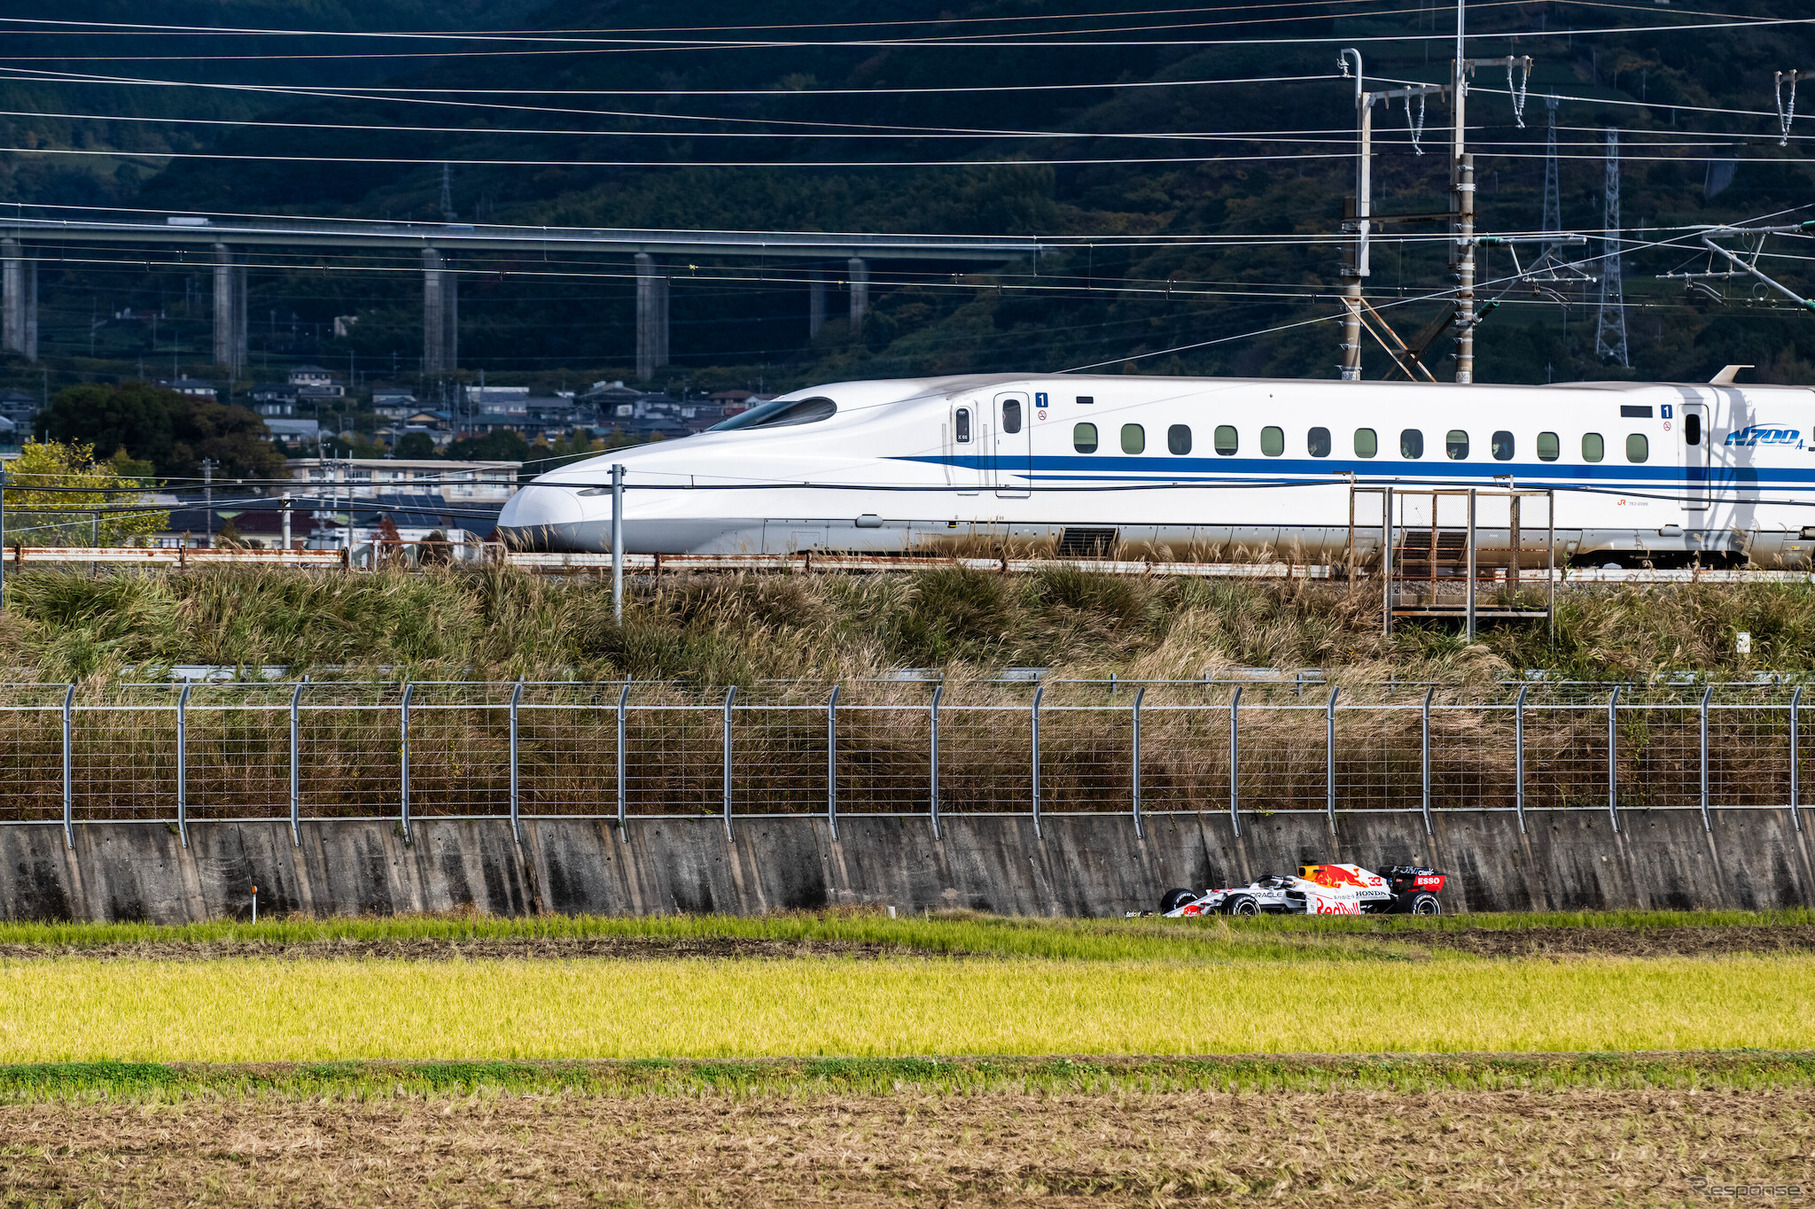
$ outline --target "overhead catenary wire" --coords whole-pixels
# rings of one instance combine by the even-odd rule
[[[1070,21],[1145,16],[1202,15],[1227,11],[1247,13],[1291,9],[1317,9],[1311,19],[1323,19],[1331,7],[1376,5],[1379,0],[1273,0],[1261,3],[1177,8],[1115,9],[1094,12],[918,18],[807,22],[773,22],[737,25],[639,26],[614,27],[610,33],[733,32],[787,29],[840,29],[931,25],[946,26]],[[34,27],[25,32],[46,33],[178,36],[338,36],[373,39],[457,39],[469,37],[544,37],[608,32],[602,28],[562,27],[544,29],[409,31],[314,30],[279,27],[233,27],[12,16],[0,22]],[[1569,0],[1575,6],[1655,13],[1655,7],[1618,0]],[[1675,14],[1757,20],[1756,14],[1676,8]],[[1428,12],[1426,5],[1369,11],[1347,15],[1374,17]],[[1520,0],[1488,0],[1474,4],[1474,10],[1521,6]],[[1245,16],[1230,23],[1248,23]],[[1277,15],[1262,20],[1281,20]]]
[[[1228,38],[1112,39],[1073,37],[1043,40],[906,38],[822,40],[780,39],[706,39],[556,38],[537,41],[579,41],[579,45],[498,50],[462,50],[461,58],[536,57],[584,54],[697,53],[716,50],[887,49],[1056,49],[1272,47],[1317,44],[1449,43],[1452,37],[1444,32],[1370,35],[1307,34],[1278,38]],[[438,59],[448,57],[447,51],[334,52],[330,53],[134,55],[6,55],[9,62],[242,62],[386,59]],[[1697,32],[1736,28],[1777,28],[1815,24],[1815,18],[1795,17],[1550,30],[1523,30],[1515,35],[1523,40],[1627,35],[1649,32]],[[1498,3],[1517,4],[1522,0],[1493,0]],[[484,34],[463,40],[486,41]]]

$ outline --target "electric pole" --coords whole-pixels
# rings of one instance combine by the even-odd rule
[[[212,458],[204,458],[201,464],[204,478],[206,542],[206,548],[213,549],[212,477],[212,473],[215,463]]]
[[[1455,54],[1451,79],[1452,103],[1451,208],[1452,266],[1456,287],[1450,325],[1455,345],[1456,367],[1454,380],[1460,385],[1474,382],[1474,328],[1478,320],[1475,308],[1476,250],[1476,186],[1472,155],[1466,151],[1466,95],[1469,76],[1480,66],[1505,66],[1516,123],[1523,129],[1523,111],[1532,63],[1530,56],[1507,56],[1489,59],[1468,59],[1465,54],[1465,0],[1458,0]],[[1515,89],[1512,71],[1522,69],[1522,80]]]
[[[1456,352],[1455,381],[1460,385],[1474,382],[1474,296],[1475,272],[1474,223],[1474,184],[1472,156],[1465,151],[1465,100],[1469,64],[1465,54],[1465,0],[1458,0],[1455,51],[1451,84],[1453,125],[1451,169],[1452,223],[1452,267],[1457,285],[1452,320]]]

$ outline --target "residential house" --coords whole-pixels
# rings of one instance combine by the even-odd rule
[[[293,368],[288,375],[288,383],[295,388],[309,388],[322,391],[335,397],[345,396],[345,385],[326,368],[313,365],[303,365]]]
[[[191,397],[204,398],[210,401],[217,401],[219,393],[214,383],[186,376],[160,380],[159,385],[165,388]]]
[[[412,391],[407,388],[375,388],[372,392],[372,409],[375,414],[389,419],[398,420],[406,419],[418,410],[418,403]]]
[[[11,421],[19,434],[28,434],[31,430],[31,418],[40,407],[40,396],[34,393],[18,390],[0,390],[0,417]]]

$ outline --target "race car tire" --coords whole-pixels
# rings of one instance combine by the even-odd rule
[[[1414,895],[1409,905],[1409,912],[1416,915],[1438,915],[1441,910],[1441,905],[1436,895],[1427,892]]]
[[[1164,894],[1160,902],[1160,914],[1166,914],[1184,905],[1197,899],[1200,895],[1190,889],[1179,888],[1169,890]]]
[[[1222,910],[1224,914],[1240,916],[1259,916],[1262,912],[1259,902],[1253,897],[1246,895],[1238,895],[1230,898],[1223,905]]]

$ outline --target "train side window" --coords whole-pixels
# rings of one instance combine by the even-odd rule
[[[1145,441],[1144,428],[1137,424],[1124,424],[1121,429],[1120,437],[1121,449],[1126,454],[1134,455],[1143,453],[1145,448]]]
[[[1261,436],[1261,443],[1262,451],[1265,456],[1273,457],[1282,456],[1284,449],[1284,442],[1283,429],[1276,426],[1267,426],[1262,429]]]
[[[1402,430],[1400,441],[1401,456],[1410,459],[1421,459],[1424,451],[1424,440],[1421,430],[1413,429]]]
[[[969,408],[958,408],[955,414],[955,437],[956,443],[963,444],[970,443],[972,439],[971,432],[971,412]]]
[[[1515,450],[1515,439],[1511,432],[1504,430],[1497,430],[1492,435],[1490,444],[1492,456],[1495,460],[1512,460]]]
[[[1700,414],[1696,412],[1690,412],[1683,418],[1685,442],[1690,445],[1700,445],[1702,436],[1702,420]]]
[[[1591,463],[1597,463],[1602,461],[1604,457],[1604,440],[1600,433],[1586,433],[1582,439],[1582,454],[1584,461]]]
[[[1626,439],[1626,455],[1629,463],[1645,463],[1648,459],[1648,439],[1646,435],[1634,433],[1629,435]]]
[[[1191,429],[1186,425],[1177,424],[1169,426],[1167,439],[1169,453],[1176,455],[1185,455],[1190,453],[1192,448],[1192,436]]]
[[[1307,437],[1307,450],[1311,456],[1320,458],[1329,456],[1331,449],[1331,435],[1329,429],[1322,427],[1313,427],[1308,430]]]
[[[1233,425],[1219,425],[1214,430],[1213,443],[1215,451],[1220,456],[1231,456],[1237,453],[1239,446],[1238,432]]]
[[[1536,441],[1536,453],[1540,461],[1553,462],[1558,460],[1560,456],[1560,441],[1558,435],[1554,432],[1539,432]]]
[[[1378,451],[1378,439],[1375,430],[1368,428],[1355,429],[1354,438],[1354,451],[1357,456],[1363,458],[1372,458],[1376,456]]]
[[[1446,456],[1451,460],[1463,460],[1468,457],[1470,444],[1469,435],[1465,430],[1449,430],[1446,436],[1445,448]]]
[[[1018,433],[1022,426],[1022,405],[1018,399],[1005,399],[1002,404],[1002,431],[1011,434]]]
[[[1074,448],[1078,453],[1088,454],[1096,452],[1099,444],[1098,431],[1096,425],[1092,423],[1082,422],[1074,425]]]

